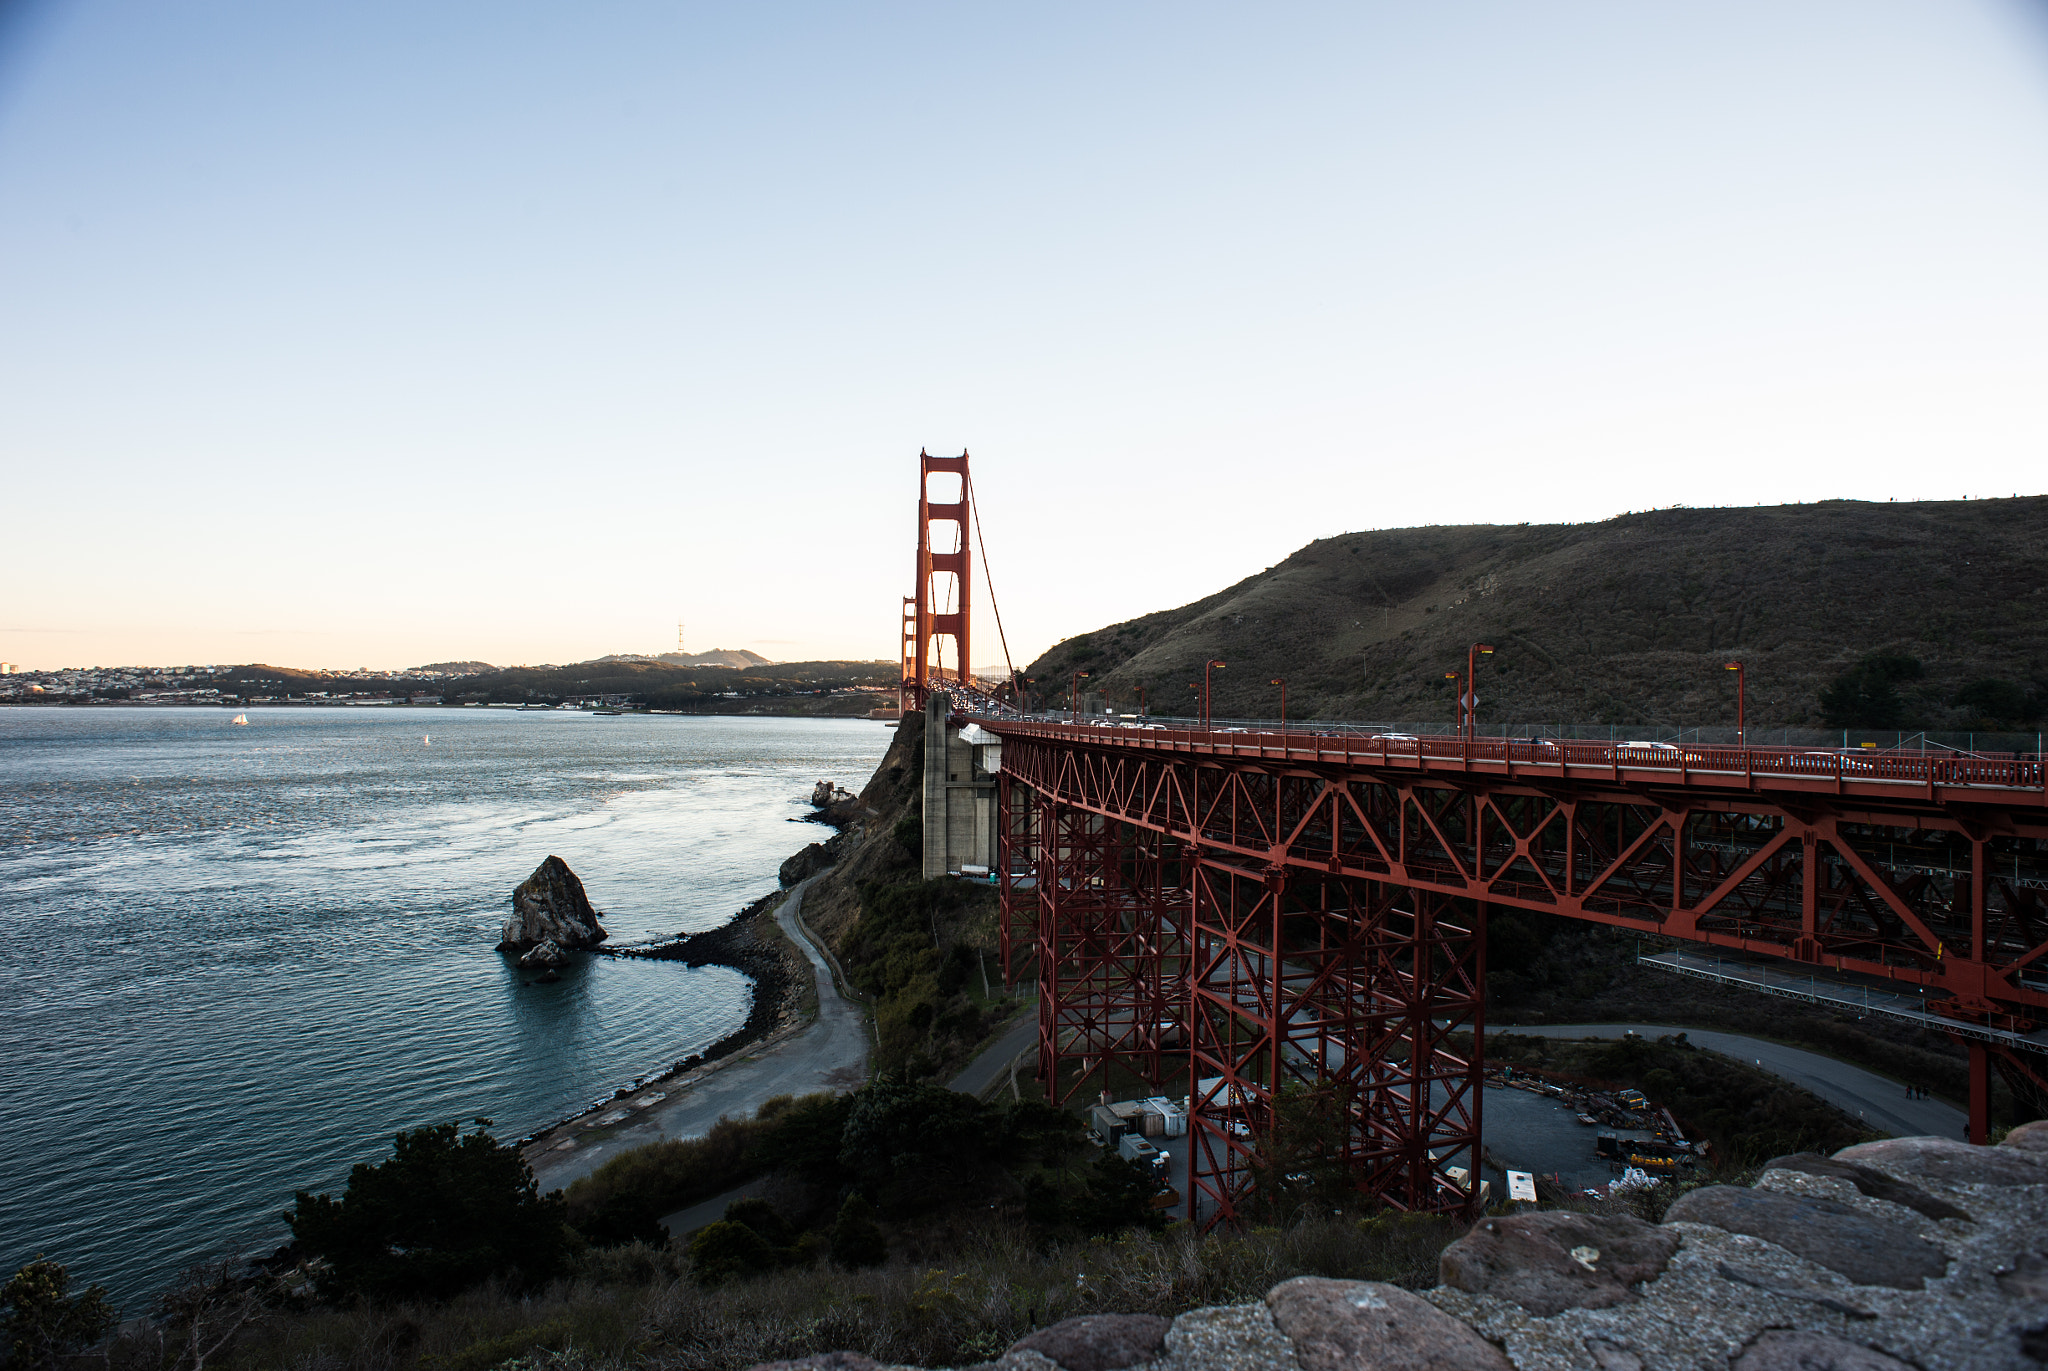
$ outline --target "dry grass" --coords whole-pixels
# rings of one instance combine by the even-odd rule
[[[967,1233],[898,1235],[899,1254],[933,1244],[951,1249],[944,1259],[900,1255],[885,1266],[852,1273],[827,1266],[799,1268],[706,1290],[693,1281],[680,1244],[659,1250],[640,1244],[591,1252],[577,1275],[528,1296],[489,1286],[441,1305],[278,1308],[244,1330],[232,1349],[209,1363],[218,1371],[479,1371],[505,1365],[570,1371],[631,1366],[656,1371],[717,1371],[834,1349],[858,1350],[883,1362],[953,1366],[991,1358],[1029,1331],[1077,1314],[1148,1311],[1168,1316],[1203,1306],[1255,1299],[1280,1280],[1303,1274],[1387,1281],[1418,1288],[1435,1283],[1437,1254],[1460,1230],[1443,1218],[1389,1215],[1366,1219],[1318,1218],[1288,1228],[1201,1236],[1183,1226],[1163,1234],[1045,1245],[1019,1229],[997,1224]],[[112,1349],[109,1371],[170,1371],[148,1333],[133,1331]]]
[[[1214,678],[1218,717],[1273,717],[1278,700],[1269,678],[1287,677],[1291,718],[1448,720],[1452,696],[1442,672],[1464,666],[1468,644],[1484,640],[1500,649],[1481,671],[1482,722],[1733,725],[1734,688],[1719,667],[1734,655],[1749,661],[1748,723],[1756,730],[1817,721],[1819,690],[1863,655],[1881,649],[1920,658],[1928,674],[1908,692],[1915,727],[1970,728],[1954,692],[1977,678],[2048,682],[2048,584],[2040,548],[2048,544],[2048,497],[2013,500],[1656,510],[1583,525],[1437,526],[1346,534],[1314,542],[1268,570],[1196,602],[1083,634],[1052,649],[1025,671],[1059,691],[1074,668],[1094,671],[1092,687],[1127,705],[1145,685],[1155,713],[1190,713],[1202,662],[1218,656],[1231,664]]]

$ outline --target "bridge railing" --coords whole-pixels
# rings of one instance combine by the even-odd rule
[[[1560,774],[1665,772],[1682,781],[1691,776],[1748,782],[1776,779],[1808,783],[1818,781],[1838,787],[1882,785],[1927,789],[1990,788],[2008,791],[2043,791],[2044,771],[2040,753],[1974,753],[1674,744],[1633,739],[1619,742],[1370,732],[1324,723],[1298,725],[1162,722],[1009,715],[986,720],[1002,732],[1024,731],[1076,741],[1096,738],[1119,746],[1313,762],[1353,762],[1419,766],[1433,771],[1458,766],[1534,774],[1553,769]]]

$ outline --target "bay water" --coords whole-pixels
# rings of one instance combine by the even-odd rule
[[[869,721],[356,707],[250,710],[242,727],[225,710],[189,708],[0,708],[0,1131],[0,1279],[40,1252],[67,1264],[78,1281],[104,1283],[131,1317],[190,1264],[280,1243],[294,1190],[338,1191],[353,1163],[386,1157],[395,1131],[487,1116],[501,1139],[522,1135],[706,1046],[745,1021],[752,982],[729,968],[583,956],[548,986],[493,950],[514,887],[551,853],[577,871],[615,943],[713,928],[774,885],[778,863],[823,832],[799,822],[818,778],[859,788],[887,748],[890,732]]]

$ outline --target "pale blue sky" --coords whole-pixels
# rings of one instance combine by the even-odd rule
[[[750,646],[773,657],[890,656],[911,568],[916,451],[972,448],[1003,613],[1019,663],[1061,636],[1206,594],[1327,533],[1411,523],[1593,519],[1647,506],[2040,493],[2048,442],[2048,24],[2017,1],[968,6],[80,2],[16,11],[0,31],[0,489],[7,525],[0,658],[35,665],[204,661],[393,666],[446,657],[539,662],[666,647],[684,617],[693,647]],[[984,618],[976,659],[1000,657]]]

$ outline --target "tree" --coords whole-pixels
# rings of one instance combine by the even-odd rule
[[[722,1219],[705,1226],[690,1241],[688,1251],[693,1274],[700,1284],[714,1285],[733,1278],[762,1274],[776,1269],[780,1263],[777,1253],[765,1238],[744,1223]]]
[[[931,1083],[884,1077],[857,1091],[843,1130],[839,1160],[891,1213],[944,1200],[947,1191],[965,1175],[984,1168],[990,1110],[972,1097]]]
[[[724,1221],[743,1225],[753,1231],[772,1247],[783,1248],[790,1246],[794,1236],[789,1225],[767,1200],[757,1197],[744,1197],[728,1203],[724,1213]]]
[[[1253,1205],[1274,1221],[1290,1219],[1306,1204],[1323,1210],[1339,1207],[1354,1197],[1342,1160],[1356,1092],[1348,1082],[1323,1081],[1311,1087],[1289,1081],[1275,1099],[1267,1136],[1261,1139],[1252,1170]]]
[[[65,1266],[39,1256],[19,1270],[0,1291],[0,1310],[4,1310],[4,1335],[9,1354],[9,1371],[46,1371],[98,1339],[115,1321],[103,1287],[94,1284],[75,1297],[67,1294],[70,1278]]]
[[[499,1144],[485,1129],[490,1121],[479,1119],[477,1131],[463,1136],[455,1122],[395,1135],[393,1157],[377,1166],[355,1165],[341,1200],[298,1191],[295,1209],[284,1215],[300,1245],[328,1264],[317,1280],[322,1294],[394,1298],[446,1298],[496,1275],[532,1282],[552,1276],[563,1264],[569,1242],[561,1193],[539,1196],[533,1174],[515,1148]]]
[[[874,1207],[856,1191],[845,1199],[830,1232],[830,1249],[834,1261],[845,1267],[856,1268],[879,1265],[887,1259],[887,1244],[876,1222]]]
[[[764,1170],[787,1170],[828,1191],[837,1191],[847,1174],[840,1161],[843,1130],[853,1106],[853,1096],[820,1091],[799,1098],[778,1110],[771,1119],[772,1126],[755,1145],[754,1156]]]
[[[1165,1226],[1165,1215],[1150,1204],[1161,1188],[1156,1177],[1148,1170],[1107,1149],[1097,1159],[1089,1175],[1086,1190],[1074,1205],[1074,1217],[1090,1233],[1105,1234],[1136,1226],[1155,1232]]]
[[[1995,678],[1985,678],[1970,683],[1958,691],[1953,703],[1969,710],[1973,718],[1995,724],[2018,724],[2030,721],[2040,712],[2040,700],[2032,696],[2019,684]]]
[[[1837,677],[1819,696],[1824,718],[1830,727],[1876,729],[1902,727],[1905,707],[1895,688],[1897,682],[1920,679],[1923,666],[1916,658],[1880,653],[1864,657],[1857,666]]]

